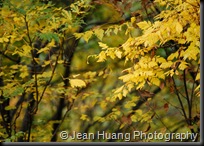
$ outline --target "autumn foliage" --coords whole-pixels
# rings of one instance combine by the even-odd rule
[[[68,139],[64,140],[59,137],[61,131],[76,131],[82,133],[96,133],[101,130],[111,133],[129,133],[134,131],[166,133],[181,133],[190,132],[198,135],[194,141],[200,141],[200,1],[196,0],[144,0],[140,1],[122,0],[86,0],[64,1],[22,0],[5,0],[1,2],[0,15],[0,132],[0,141],[5,142],[27,141],[40,142],[57,141],[61,142],[74,141],[125,141],[121,139],[82,139],[78,140]],[[133,142],[162,142],[164,139],[129,139]],[[188,138],[184,141],[193,141]],[[179,141],[177,138],[170,141]]]

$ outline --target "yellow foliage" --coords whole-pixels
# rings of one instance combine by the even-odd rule
[[[98,38],[101,42],[102,41],[104,34],[104,30],[102,29],[96,29],[95,31],[94,29],[94,33]]]
[[[84,39],[87,43],[92,36],[93,34],[93,31],[86,31],[83,36]]]
[[[136,24],[143,30],[146,30],[147,29],[151,26],[151,22],[149,21],[143,21]]]
[[[98,56],[98,58],[97,62],[104,62],[106,59],[106,53],[103,51],[102,50]]]
[[[74,88],[78,87],[81,88],[86,86],[86,84],[83,80],[79,79],[69,79],[71,87]]]
[[[29,76],[28,68],[25,66],[21,66],[20,71],[21,72],[20,76],[22,79]]]
[[[109,47],[107,45],[101,42],[98,42],[99,46],[104,50],[105,50]]]
[[[88,121],[90,120],[87,115],[83,114],[82,114],[80,118],[81,120]]]

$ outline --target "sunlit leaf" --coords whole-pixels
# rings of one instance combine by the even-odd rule
[[[176,31],[179,33],[181,33],[183,29],[182,25],[178,22],[174,25],[176,25]]]
[[[102,29],[96,29],[95,31],[94,29],[94,34],[97,36],[100,41],[103,39],[104,34],[104,30]]]
[[[70,79],[70,81],[69,81],[72,88],[79,87],[81,88],[86,86],[86,84],[83,80],[79,79]]]
[[[86,31],[83,36],[84,39],[87,43],[92,36],[93,34],[93,31]]]
[[[85,121],[89,121],[89,119],[87,115],[83,114],[82,114],[80,118],[80,119]]]
[[[142,29],[145,30],[151,26],[151,22],[149,21],[143,21],[136,24]]]

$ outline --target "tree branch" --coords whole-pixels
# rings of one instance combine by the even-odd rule
[[[183,78],[185,92],[186,96],[186,98],[188,106],[189,122],[189,125],[193,124],[191,122],[192,116],[192,112],[191,114],[192,110],[192,106],[189,97],[190,99],[188,92],[188,90],[186,82],[187,81],[186,76],[186,70],[183,71],[184,80]]]
[[[189,121],[185,111],[185,108],[184,107],[181,99],[177,88],[176,85],[174,77],[172,77],[173,82],[174,86],[175,91],[176,89],[176,94],[178,98],[182,111],[187,124],[189,125]]]

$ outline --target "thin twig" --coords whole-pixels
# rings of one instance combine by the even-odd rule
[[[32,48],[31,52],[33,65],[34,67],[33,66],[34,75],[35,85],[36,99],[38,102],[38,81],[37,76],[36,63],[35,59],[34,48],[32,46],[32,40],[30,34],[28,23],[26,18],[26,14],[24,17],[24,19],[25,23],[27,32],[27,36],[29,40],[29,46]],[[27,141],[29,142],[30,140],[31,130],[33,117],[32,110],[33,110],[31,107],[31,110],[29,114],[29,119],[30,119],[28,131],[28,137]],[[34,113],[36,113],[35,111]]]
[[[67,107],[67,109],[60,123],[56,129],[55,130],[53,134],[51,139],[53,139],[53,138],[56,134],[60,127],[64,121],[67,115],[72,108],[73,105],[75,100],[74,99],[72,103],[71,103],[69,107]]]
[[[20,62],[19,61],[14,59],[9,56],[6,55],[5,52],[0,51],[0,55],[1,54],[8,59],[16,63]]]
[[[189,123],[191,126],[191,121],[190,123],[191,119],[192,112],[191,114],[192,110],[192,106],[191,105],[189,96],[186,82],[186,70],[184,70],[183,73],[184,77],[183,82],[184,80],[184,87],[187,101],[188,105],[188,110],[189,114],[188,112],[189,116],[189,120],[190,119]]]
[[[41,101],[48,86],[52,80],[56,69],[58,63],[57,62],[59,58],[60,54],[60,51],[59,54],[58,54],[56,59],[54,68],[52,70],[51,76],[49,80],[47,81],[46,86],[45,86],[39,99],[37,102],[38,105]]]
[[[182,101],[177,88],[176,85],[174,78],[172,76],[173,84],[174,82],[174,87],[176,91],[176,94],[178,98],[182,111],[185,119],[188,125],[189,125],[188,119],[183,105]]]
[[[33,49],[31,50],[32,58],[33,65],[34,75],[35,85],[36,99],[38,102],[38,81],[37,76],[36,63],[35,59],[34,48],[32,46],[32,40],[30,36],[30,33],[27,20],[26,19],[26,14],[24,18],[24,20],[26,25],[28,40],[29,38],[29,46]]]

